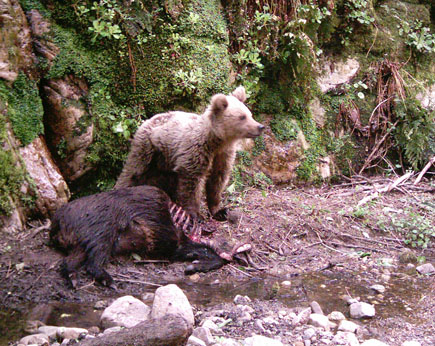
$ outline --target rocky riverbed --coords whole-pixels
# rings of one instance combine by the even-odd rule
[[[435,331],[433,321],[435,317],[433,268],[434,254],[430,241],[426,249],[408,247],[403,228],[391,228],[394,218],[414,223],[417,213],[433,225],[435,214],[424,208],[433,204],[433,193],[424,193],[414,196],[395,193],[384,194],[361,210],[358,204],[364,197],[363,193],[345,188],[326,186],[322,188],[272,188],[264,190],[250,190],[242,195],[230,195],[229,200],[242,216],[236,224],[222,223],[214,237],[227,239],[232,242],[247,241],[253,245],[249,260],[253,265],[232,263],[214,272],[183,276],[184,263],[156,262],[138,258],[120,258],[112,261],[107,268],[116,280],[116,291],[95,284],[82,272],[77,290],[68,290],[57,271],[61,255],[47,246],[47,233],[35,224],[25,233],[4,236],[0,243],[0,311],[1,345],[62,343],[109,344],[133,334],[139,339],[152,331],[161,331],[155,338],[170,335],[178,341],[184,338],[192,345],[375,345],[405,345],[433,346]],[[125,326],[113,326],[102,323],[101,315],[119,297],[132,296],[141,303],[143,321],[130,330]],[[193,320],[165,314],[153,318],[150,311],[154,310],[156,290],[174,283],[188,299],[184,309],[192,312]],[[32,339],[35,334],[44,334],[39,341]]]

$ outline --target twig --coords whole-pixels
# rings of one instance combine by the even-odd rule
[[[50,228],[51,227],[51,223],[50,219],[47,219],[44,224],[34,229],[28,234],[24,237],[24,239],[31,238],[35,237],[38,233],[42,231]]]
[[[159,259],[154,260],[151,259],[147,260],[136,260],[132,262],[138,264],[147,263],[170,263],[170,261],[169,260]]]
[[[312,228],[313,231],[317,236],[321,244],[322,245],[330,250],[346,255],[348,255],[348,253],[344,252],[341,251],[333,248],[325,244],[324,242],[321,238],[317,231],[316,231],[313,229]]]
[[[140,280],[125,279],[115,278],[114,279],[114,280],[119,282],[136,283],[140,284],[149,285],[155,287],[162,287],[162,285],[148,282]]]
[[[229,267],[247,276],[251,278],[254,276],[250,274],[241,270],[230,264],[228,264]]]

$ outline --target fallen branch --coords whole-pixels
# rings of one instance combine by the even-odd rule
[[[413,174],[413,172],[411,171],[398,178],[392,182],[380,189],[374,187],[375,191],[372,194],[365,197],[361,200],[358,202],[357,207],[359,207],[365,204],[371,200],[377,198],[382,193],[389,192],[408,180]]]
[[[414,183],[414,185],[418,184],[420,182],[424,175],[429,169],[434,163],[435,165],[435,156],[433,157],[432,157],[419,174],[417,178]]]

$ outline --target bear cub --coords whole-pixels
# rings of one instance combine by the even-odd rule
[[[112,286],[113,280],[103,267],[110,257],[134,252],[145,257],[162,258],[183,261],[195,261],[184,269],[186,274],[209,271],[220,267],[226,263],[213,249],[206,245],[194,242],[187,237],[182,230],[175,227],[169,209],[171,201],[165,192],[155,187],[147,186],[138,186],[105,192],[77,199],[64,205],[56,211],[52,219],[50,233],[50,238],[52,245],[63,250],[68,254],[61,264],[61,274],[67,281],[70,287],[75,287],[71,275],[75,273],[80,267],[84,266],[89,274],[99,282],[108,286]]]
[[[177,111],[173,111],[156,115],[143,123],[135,134],[127,160],[117,181],[115,189],[146,184],[156,186],[164,190],[170,197],[174,201],[195,217],[199,216],[201,198],[205,184],[207,206],[211,214],[215,219],[222,220],[226,219],[226,208],[220,209],[221,196],[229,179],[234,161],[238,142],[245,138],[255,138],[261,134],[264,126],[254,120],[251,113],[244,103],[246,99],[246,93],[244,87],[239,87],[229,95],[219,94],[213,96],[210,104],[203,115]]]

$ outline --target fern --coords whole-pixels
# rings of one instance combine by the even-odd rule
[[[435,134],[435,126],[434,122],[435,118],[435,112],[423,108],[417,100],[413,99],[407,99],[404,101],[397,101],[396,115],[399,122],[395,132],[395,138],[396,142],[403,150],[406,161],[415,169],[421,166],[434,149],[430,147],[433,140],[432,136]]]

